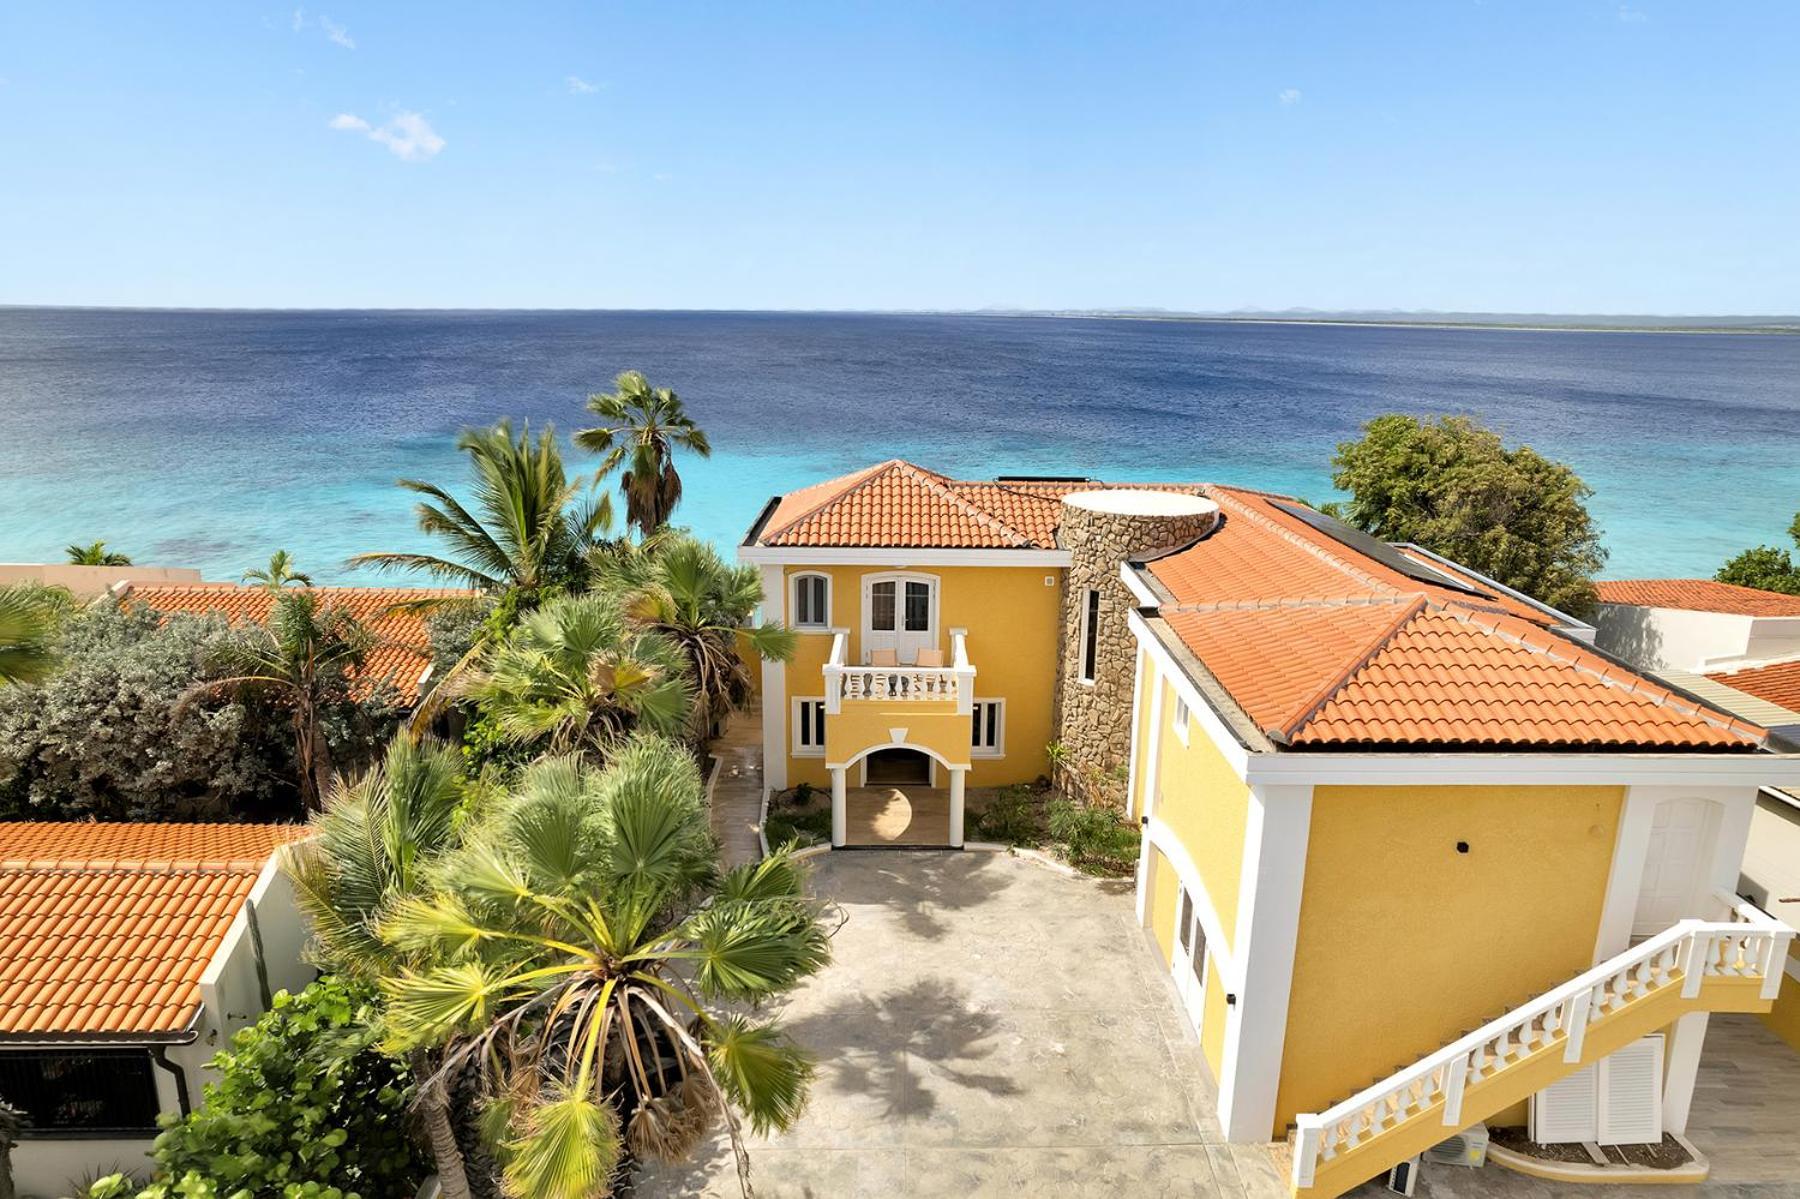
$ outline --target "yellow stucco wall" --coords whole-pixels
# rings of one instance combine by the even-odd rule
[[[1294,975],[1273,1134],[1277,1136],[1297,1112],[1319,1111],[1591,965],[1623,798],[1617,787],[1319,787],[1315,788]]]
[[[1217,960],[1209,954],[1202,1027],[1200,1033],[1203,1054],[1216,1081],[1222,1077],[1222,1060],[1226,1033],[1227,1007],[1224,988],[1219,973]]]
[[[1049,771],[1043,748],[1052,738],[1052,695],[1060,622],[1061,569],[1055,567],[920,567],[914,573],[936,576],[939,582],[938,646],[951,661],[950,627],[968,629],[968,650],[976,672],[976,698],[1005,700],[1004,758],[973,758],[967,785],[979,787],[1031,781]],[[792,699],[824,696],[822,669],[829,657],[832,639],[828,633],[802,632],[794,659],[787,665],[789,784],[805,781],[821,787],[830,785],[824,757],[793,757]],[[851,662],[862,661],[863,576],[911,569],[899,563],[892,566],[786,566],[785,579],[801,573],[823,573],[831,579],[830,618],[832,626],[849,630]],[[870,724],[884,743],[895,711],[932,705],[887,705],[888,713]],[[967,759],[969,718],[964,716],[960,733],[963,760]]]
[[[1783,981],[1780,991],[1772,1009],[1762,1016],[1763,1021],[1794,1049],[1800,1050],[1800,981],[1788,975]]]
[[[1175,835],[1193,861],[1221,923],[1229,950],[1235,927],[1250,790],[1190,715],[1187,745],[1174,736],[1176,706],[1174,689],[1164,680],[1163,727],[1159,736],[1155,814]]]
[[[1165,967],[1173,961],[1175,941],[1175,926],[1178,908],[1179,880],[1173,867],[1155,846],[1151,846],[1149,852],[1149,876],[1151,892],[1148,914],[1154,939],[1160,949]]]

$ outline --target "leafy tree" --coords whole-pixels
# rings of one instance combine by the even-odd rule
[[[786,662],[795,651],[796,634],[773,621],[752,627],[749,622],[764,598],[759,574],[753,566],[726,563],[711,545],[678,532],[601,565],[599,586],[621,597],[625,613],[635,625],[662,635],[683,650],[696,693],[691,731],[702,738],[713,724],[745,701],[753,685],[739,644],[740,636],[760,658]]]
[[[684,729],[693,707],[693,691],[683,650],[662,633],[642,630],[630,623],[615,598],[602,594],[559,597],[526,616],[511,634],[496,646],[467,683],[467,693],[506,741],[521,747],[546,748],[559,753],[580,749],[603,754],[609,743],[636,728],[670,735]]]
[[[0,684],[32,682],[42,679],[54,669],[57,660],[54,638],[60,614],[59,607],[47,589],[18,586],[0,587]]]
[[[105,541],[97,540],[86,545],[72,544],[65,549],[68,564],[83,566],[130,566],[133,560],[125,554],[107,550]]]
[[[287,847],[283,862],[312,933],[315,952],[329,968],[365,983],[399,967],[404,958],[378,936],[378,922],[402,900],[425,893],[427,869],[460,842],[473,797],[456,754],[440,745],[400,737],[393,741],[382,763],[335,791],[324,812],[312,821],[313,835]],[[450,1096],[442,1076],[442,1054],[422,1045],[405,1056],[417,1085],[414,1102],[424,1125],[446,1199],[466,1199],[471,1193],[465,1148],[475,1138],[458,1136],[452,1124]],[[384,1015],[377,1010],[367,1023],[378,1028]]]
[[[621,486],[627,502],[627,520],[647,536],[666,525],[682,495],[682,481],[673,461],[676,448],[686,449],[705,459],[712,453],[707,435],[687,414],[684,403],[671,389],[651,387],[641,373],[627,370],[615,379],[615,393],[590,395],[586,407],[602,419],[603,425],[578,431],[572,440],[579,449],[604,455],[597,475],[603,478],[624,464]]]
[[[533,440],[528,425],[516,434],[506,420],[490,430],[466,430],[458,437],[457,447],[468,456],[475,483],[473,511],[440,486],[417,480],[401,479],[399,485],[426,498],[415,507],[420,531],[445,543],[447,556],[404,552],[364,553],[351,558],[351,564],[421,573],[498,596],[517,591],[529,603],[553,589],[579,588],[587,580],[589,555],[599,546],[612,523],[611,498],[596,494],[586,476],[567,476],[553,430],[546,429]]]
[[[268,590],[279,592],[292,583],[306,588],[312,586],[311,576],[295,570],[289,551],[279,548],[271,557],[267,567],[251,569],[242,576],[242,582],[256,584]]]
[[[183,697],[183,705],[224,697],[247,697],[287,714],[292,732],[302,804],[309,811],[318,809],[329,790],[332,773],[332,753],[324,719],[328,709],[352,701],[351,674],[362,667],[376,640],[346,609],[322,607],[317,596],[304,592],[283,592],[265,624],[249,626],[215,646],[207,667],[216,677],[197,683]]]
[[[179,700],[201,676],[199,665],[234,635],[221,618],[175,615],[165,618],[141,605],[130,609],[103,605],[70,614],[55,643],[61,668],[38,683],[0,687],[0,816],[25,819],[184,820],[287,816],[294,810],[292,745],[234,701],[205,708],[180,706]]]
[[[1742,551],[1724,563],[1714,577],[1717,581],[1781,593],[1800,595],[1800,564],[1795,563],[1790,552],[1781,548],[1764,545]],[[1800,513],[1797,513],[1788,531],[1796,546],[1800,546]]]
[[[378,1049],[377,996],[370,985],[328,975],[299,993],[277,992],[270,1010],[234,1036],[230,1048],[213,1058],[219,1081],[206,1083],[203,1102],[187,1117],[164,1117],[165,1130],[155,1141],[156,1178],[142,1191],[107,1177],[90,1194],[159,1199],[186,1199],[190,1195],[246,1196],[342,1193],[375,1199],[412,1194],[429,1171],[405,1125],[413,1083],[404,1066]]]
[[[504,1170],[509,1194],[537,1199],[584,1199],[605,1193],[626,1144],[639,1158],[684,1158],[722,1114],[747,1183],[737,1112],[760,1131],[789,1126],[802,1110],[813,1067],[773,1021],[710,1010],[709,1003],[755,1004],[781,995],[825,964],[830,940],[795,862],[786,852],[718,877],[697,766],[677,743],[640,735],[621,747],[603,771],[571,758],[546,759],[528,769],[517,792],[494,804],[462,846],[432,868],[432,894],[400,902],[382,925],[382,935],[414,960],[382,981],[392,1048],[445,1047],[451,1061],[483,1062],[495,1121],[506,1129]]]
[[[1597,602],[1592,577],[1606,561],[1598,530],[1584,505],[1592,490],[1566,465],[1546,459],[1527,446],[1506,449],[1496,433],[1459,416],[1427,421],[1390,413],[1368,422],[1359,441],[1341,443],[1334,458],[1334,485],[1351,493],[1351,500],[1327,509],[1360,529],[1387,541],[1415,543],[1579,618],[1592,612]]]

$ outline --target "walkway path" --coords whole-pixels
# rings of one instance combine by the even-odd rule
[[[711,819],[712,829],[720,844],[723,863],[727,869],[759,859],[761,851],[757,830],[764,787],[761,744],[762,727],[760,704],[753,704],[731,716],[723,735],[712,744],[711,751],[721,762],[720,773],[713,795]]]

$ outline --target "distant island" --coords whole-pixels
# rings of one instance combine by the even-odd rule
[[[987,315],[1032,315],[1052,317],[1236,323],[1480,328],[1532,331],[1775,334],[1800,334],[1800,315],[1664,315],[1451,312],[1426,310],[1329,310],[1301,308],[1274,310],[1252,309],[1192,312],[1147,308],[1075,310],[982,310]]]

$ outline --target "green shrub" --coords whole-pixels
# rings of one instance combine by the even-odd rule
[[[186,1118],[165,1118],[165,1130],[155,1141],[156,1179],[137,1192],[116,1175],[97,1182],[88,1199],[244,1199],[387,1199],[411,1195],[430,1168],[406,1127],[411,1085],[403,1066],[374,1049],[376,1016],[372,990],[329,975],[297,994],[277,993],[272,1009],[233,1038],[231,1048],[213,1059],[221,1079],[206,1086],[203,1102]]]
[[[1050,836],[1065,846],[1070,862],[1086,872],[1114,877],[1126,876],[1135,870],[1141,837],[1138,828],[1123,820],[1114,812],[1105,808],[1088,806],[1058,797],[1047,806]]]
[[[1034,799],[1030,787],[1020,784],[1005,787],[989,801],[976,817],[976,830],[981,839],[1011,845],[1029,846],[1039,844],[1043,838],[1041,806]]]
[[[793,841],[803,847],[828,842],[830,838],[832,815],[829,808],[811,809],[779,808],[772,806],[765,823],[764,834],[772,850]]]

